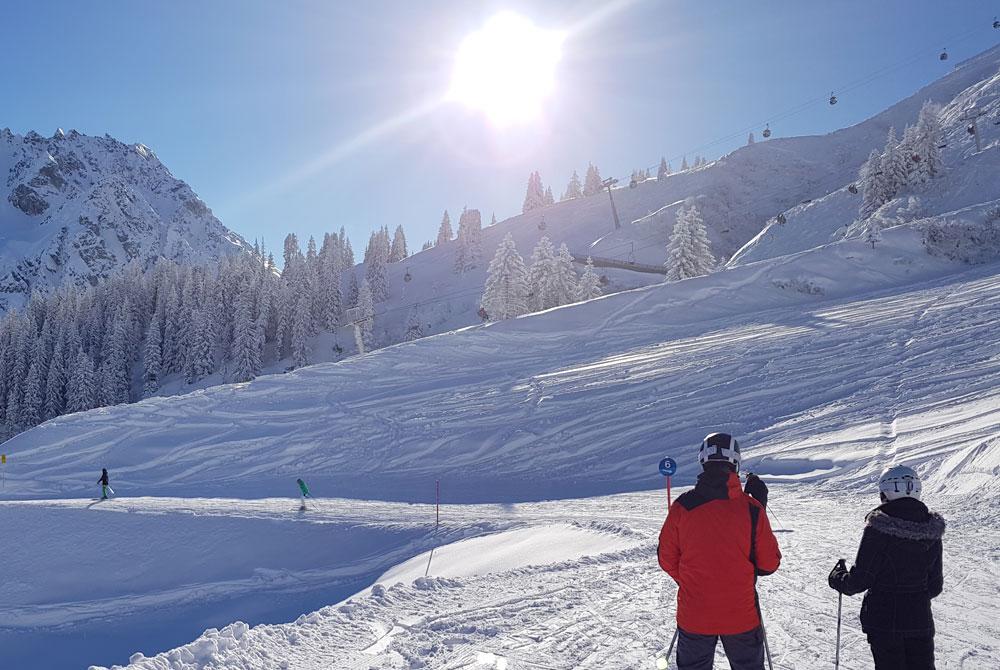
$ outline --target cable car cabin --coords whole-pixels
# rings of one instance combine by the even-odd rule
[[[912,153],[911,160],[916,163],[917,163],[921,162],[922,158],[919,154],[914,153],[913,155]]]
[[[408,283],[412,280],[412,276],[407,267],[406,273],[404,275],[403,280]]]
[[[762,134],[762,135],[765,139],[770,137],[772,133],[772,132],[769,128],[769,124],[767,124]]]
[[[610,282],[609,277],[608,279],[607,275],[602,274],[599,279],[599,284],[602,286],[607,286]]]
[[[944,61],[948,60],[948,55],[946,50],[947,49],[943,50],[939,57],[939,61]]]
[[[852,183],[853,184],[849,185],[848,190],[851,194],[858,194],[858,189],[856,185]]]
[[[994,21],[992,25],[994,29],[1000,29],[1000,20],[999,20],[995,17]]]
[[[971,135],[975,135],[976,133],[976,129],[975,124],[970,124],[967,128],[967,132]]]
[[[782,214],[784,213],[779,213],[775,219],[778,224],[783,225],[786,223],[786,217]]]
[[[629,184],[629,188],[632,189],[636,188],[638,183],[636,179],[632,177]]]
[[[546,222],[545,222],[544,218],[537,224],[538,230],[542,231],[546,230],[547,226]]]
[[[838,100],[836,96],[835,97],[834,92],[831,92],[829,100],[829,104],[832,106],[837,104]]]

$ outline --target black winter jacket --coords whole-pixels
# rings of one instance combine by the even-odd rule
[[[930,601],[941,593],[943,586],[942,557],[942,539],[945,529],[945,521],[939,514],[930,512],[921,501],[910,498],[902,498],[884,504],[869,513],[855,564],[850,571],[834,572],[830,578],[831,586],[845,595],[853,595],[867,590],[860,616],[864,633],[893,633],[914,636],[934,636],[934,625]]]

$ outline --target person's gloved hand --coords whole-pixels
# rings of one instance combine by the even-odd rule
[[[768,487],[758,476],[751,472],[747,476],[744,492],[760,502],[762,506],[766,507],[768,498]]]
[[[848,573],[845,560],[844,559],[840,559],[831,571],[828,578],[828,583],[830,587],[837,591],[841,591],[841,586]]]

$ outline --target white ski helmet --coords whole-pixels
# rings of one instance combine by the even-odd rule
[[[921,484],[918,474],[911,467],[899,465],[887,468],[879,478],[879,490],[889,501],[905,497],[909,497],[919,500],[921,492]]]
[[[739,444],[732,435],[725,433],[712,433],[704,438],[699,453],[699,461],[703,466],[706,462],[721,461],[734,465],[738,472],[741,458]]]

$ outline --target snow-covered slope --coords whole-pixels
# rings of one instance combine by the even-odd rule
[[[631,189],[623,183],[613,191],[623,228],[615,231],[607,193],[564,202],[516,216],[483,230],[484,261],[474,270],[459,277],[452,272],[455,242],[425,251],[389,267],[391,298],[380,306],[376,326],[383,342],[401,342],[411,307],[416,304],[426,333],[437,333],[475,323],[487,264],[504,235],[511,231],[520,252],[526,257],[543,234],[558,244],[564,241],[574,254],[656,265],[666,261],[666,247],[679,205],[693,198],[702,210],[715,256],[725,261],[746,245],[733,263],[745,263],[804,250],[831,241],[831,235],[852,222],[861,198],[845,191],[872,150],[882,148],[891,125],[899,130],[916,120],[921,105],[928,100],[948,106],[945,120],[949,135],[945,165],[953,166],[965,159],[968,163],[934,187],[940,195],[928,198],[926,216],[950,211],[1000,197],[992,178],[999,166],[994,142],[1000,127],[994,126],[1000,46],[960,64],[943,77],[863,123],[821,136],[774,138],[746,146],[700,168],[674,173],[662,181],[648,180]],[[972,103],[992,112],[981,125],[992,148],[975,157],[970,155],[971,140],[958,117]],[[603,270],[611,281],[609,292],[646,285],[660,279],[655,275]],[[764,228],[780,212],[786,212],[788,224]],[[547,176],[557,191],[563,186],[555,176]],[[409,271],[412,281],[404,286],[403,277]]]
[[[279,496],[299,474],[326,492],[365,498],[427,500],[439,478],[447,500],[514,500],[642,488],[657,482],[653,465],[666,452],[679,456],[683,479],[692,477],[693,445],[712,428],[731,430],[753,444],[757,470],[791,478],[830,478],[858,484],[896,456],[912,425],[926,425],[952,405],[982,407],[985,422],[941,443],[935,433],[921,431],[905,457],[924,464],[958,458],[949,486],[994,467],[999,388],[996,340],[982,336],[1000,316],[1000,277],[995,264],[971,268],[927,253],[919,229],[898,226],[875,251],[855,240],[687,281],[636,290],[545,313],[395,346],[343,363],[318,365],[256,381],[57,418],[8,441],[8,493],[21,496],[78,495],[92,488],[93,473],[110,466],[122,490],[131,494]],[[850,440],[839,437],[850,426]]]
[[[211,628],[191,643],[154,656],[146,644],[132,657],[131,670],[269,670],[276,667],[291,670],[532,669],[650,670],[665,651],[672,634],[676,587],[655,562],[656,543],[666,504],[662,490],[642,493],[514,506],[449,506],[445,511],[451,521],[491,518],[517,527],[490,537],[443,545],[410,561],[425,565],[418,576],[389,574],[352,598],[301,616],[290,624],[249,626],[241,622]],[[833,667],[838,599],[827,585],[827,574],[838,556],[852,555],[874,497],[775,485],[769,501],[783,558],[781,570],[757,583],[776,670]],[[946,516],[945,592],[934,602],[937,667],[988,669],[999,665],[996,584],[1000,576],[999,537],[982,529],[996,502],[979,499],[927,496],[932,507]],[[844,598],[841,666],[845,670],[870,670],[871,657],[857,618],[860,598]],[[483,555],[466,552],[470,545],[495,549],[505,560],[489,565]],[[519,544],[546,548],[543,556],[521,554],[509,560],[510,551]],[[86,658],[92,662],[114,656],[103,650]],[[727,669],[720,645],[715,667]]]
[[[1000,48],[995,48],[959,65],[951,74],[920,91],[916,95],[866,123],[881,131],[881,140],[873,145],[880,150],[889,127],[894,126],[901,134],[903,126],[916,122],[915,104],[926,99],[942,105],[941,117],[944,134],[943,159],[946,173],[924,187],[901,194],[899,208],[904,210],[898,218],[902,222],[927,217],[944,215],[1000,197],[996,176],[1000,171],[1000,64]],[[808,249],[843,237],[857,217],[862,195],[849,193],[848,186],[856,181],[856,171],[845,175],[828,194],[784,211],[786,222],[782,225],[772,218],[762,231],[734,255],[730,262],[731,267]],[[981,150],[977,150],[976,138],[968,132],[969,114],[979,115],[977,126]]]
[[[243,239],[225,228],[185,182],[176,179],[150,150],[142,144],[126,145],[110,137],[94,137],[59,130],[49,139],[31,131],[23,137],[4,129],[0,131],[0,309],[19,306],[33,290],[45,290],[69,281],[82,286],[97,282],[135,261],[147,268],[158,256],[179,261],[206,262],[248,247]]]

